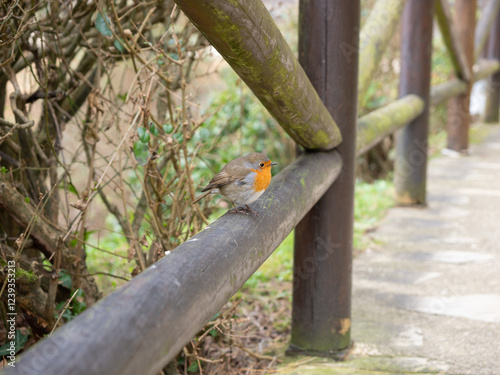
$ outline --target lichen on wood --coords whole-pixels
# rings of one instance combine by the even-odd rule
[[[438,85],[432,86],[430,94],[430,102],[431,106],[439,104],[457,95],[464,93],[467,89],[467,84],[463,81],[457,78]],[[490,60],[481,60],[474,68],[472,81],[476,82],[487,77],[500,69],[500,61],[492,59]]]
[[[229,1],[223,0],[215,0],[208,2],[201,2],[194,0],[176,0],[177,4],[193,23],[243,80],[278,122],[297,143],[309,149],[328,150],[333,148],[341,142],[341,135],[334,120],[322,102],[289,46],[284,39],[268,11],[260,0]]]
[[[357,139],[356,150],[357,156],[361,155],[366,152],[378,143],[387,135],[410,122],[422,113],[424,109],[424,101],[416,95],[408,95],[388,105],[374,111],[358,119],[357,128]]]

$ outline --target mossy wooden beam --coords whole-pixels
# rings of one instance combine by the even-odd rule
[[[356,152],[358,157],[369,150],[383,139],[387,135],[410,122],[420,115],[424,109],[424,102],[419,96],[411,94],[399,99],[392,103],[374,111],[358,119],[357,128],[357,135]]]
[[[185,344],[189,342],[262,264],[332,184],[341,170],[341,159],[337,150],[303,155],[273,178],[271,184],[262,197],[251,206],[260,216],[227,213],[126,284],[68,323],[24,353],[9,374],[68,374],[77,375],[98,374],[117,375],[158,374],[167,363],[175,358]],[[336,246],[322,250],[330,257]]]
[[[358,119],[357,128],[357,135],[356,154],[359,156],[366,152],[378,143],[387,135],[392,133],[399,128],[410,122],[423,112],[424,108],[424,103],[422,99],[416,95],[408,95],[394,102],[376,110]],[[430,100],[430,105],[434,106],[466,91],[468,85],[460,79],[453,79],[453,80],[431,87]],[[483,79],[500,70],[500,61],[496,60],[481,60],[475,67],[473,75],[473,82]]]
[[[474,52],[474,61],[477,61],[478,58],[485,45],[491,30],[492,26],[497,14],[500,10],[500,0],[489,0],[483,8],[481,18],[477,24],[475,31]]]
[[[468,65],[466,57],[454,26],[452,17],[447,0],[437,0],[435,3],[436,18],[446,47],[449,53],[449,56],[457,76],[468,83],[472,77],[472,75]]]
[[[459,79],[454,79],[431,87],[430,98],[431,105],[437,105],[442,103],[451,98],[464,93],[467,89],[467,83]]]
[[[378,0],[371,11],[360,33],[360,47],[358,82],[358,105],[362,104],[369,86],[378,67],[384,53],[395,31],[407,0]]]
[[[309,149],[328,150],[333,148],[341,142],[341,135],[334,120],[322,102],[277,26],[261,0],[212,0],[208,1],[190,0],[174,0],[179,7],[243,80],[278,122],[297,143]]]
[[[463,93],[467,90],[467,84],[463,81],[459,79],[454,79],[447,82],[437,85],[431,87],[430,101],[432,106],[437,105],[451,98]],[[491,59],[493,60],[480,60],[473,70],[473,82],[476,82],[487,77],[496,72],[500,69],[500,61]]]

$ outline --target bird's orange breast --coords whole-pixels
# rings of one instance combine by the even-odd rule
[[[252,171],[256,173],[256,175],[253,184],[253,189],[257,192],[259,192],[265,190],[269,186],[271,179],[271,168],[269,167],[262,170],[258,170],[252,169]]]

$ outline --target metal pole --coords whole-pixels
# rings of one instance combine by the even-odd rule
[[[466,92],[451,99],[448,106],[448,122],[447,126],[448,138],[447,147],[451,150],[459,152],[466,152],[468,148],[468,137],[470,122],[470,115],[469,111],[471,83]],[[454,22],[470,68],[472,68],[474,60],[474,34],[470,31],[475,29],[476,0],[455,0]]]
[[[499,123],[500,95],[500,72],[497,72],[489,77],[487,87],[488,93],[485,108],[485,122],[492,123]],[[496,59],[500,59],[500,12],[499,12],[494,22],[491,32],[488,45],[488,58]]]
[[[299,22],[299,60],[321,98],[339,126],[343,140],[338,149],[343,159],[343,168],[337,180],[298,225],[295,232],[294,280],[291,346],[286,353],[311,353],[324,356],[342,356],[350,346],[353,213],[354,193],[357,96],[358,53],[360,6],[360,0],[301,0]]]
[[[395,183],[397,201],[401,204],[410,205],[426,204],[427,139],[428,135],[430,84],[432,43],[434,0],[409,0],[404,11],[402,21],[402,31],[401,54],[402,65],[400,77],[399,92],[400,98],[410,94],[415,94],[421,97],[425,103],[425,108],[421,115],[411,122],[398,132],[396,138]]]

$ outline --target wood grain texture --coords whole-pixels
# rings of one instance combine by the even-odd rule
[[[469,144],[469,129],[471,120],[469,111],[470,103],[470,95],[472,84],[470,81],[465,92],[450,99],[448,103],[447,142],[447,148],[454,151],[461,152],[467,152]],[[472,68],[475,59],[474,46],[474,35],[470,30],[475,30],[476,20],[476,0],[455,0],[454,24],[456,25],[458,40],[462,44],[468,65]]]
[[[419,116],[396,133],[396,155],[394,173],[394,178],[397,201],[401,204],[425,204],[426,200],[427,141],[428,137],[431,69],[434,0],[409,0],[406,5],[402,20],[401,61],[401,70],[399,88],[399,98],[404,97],[410,94],[418,95],[424,102],[424,109]]]
[[[288,353],[311,353],[315,355],[334,356],[350,346],[352,245],[353,225],[355,145],[356,139],[358,58],[360,5],[359,0],[301,0],[299,4],[299,59],[327,108],[334,114],[341,130],[343,141],[338,148],[344,163],[341,175],[295,229],[294,279],[291,344]]]

